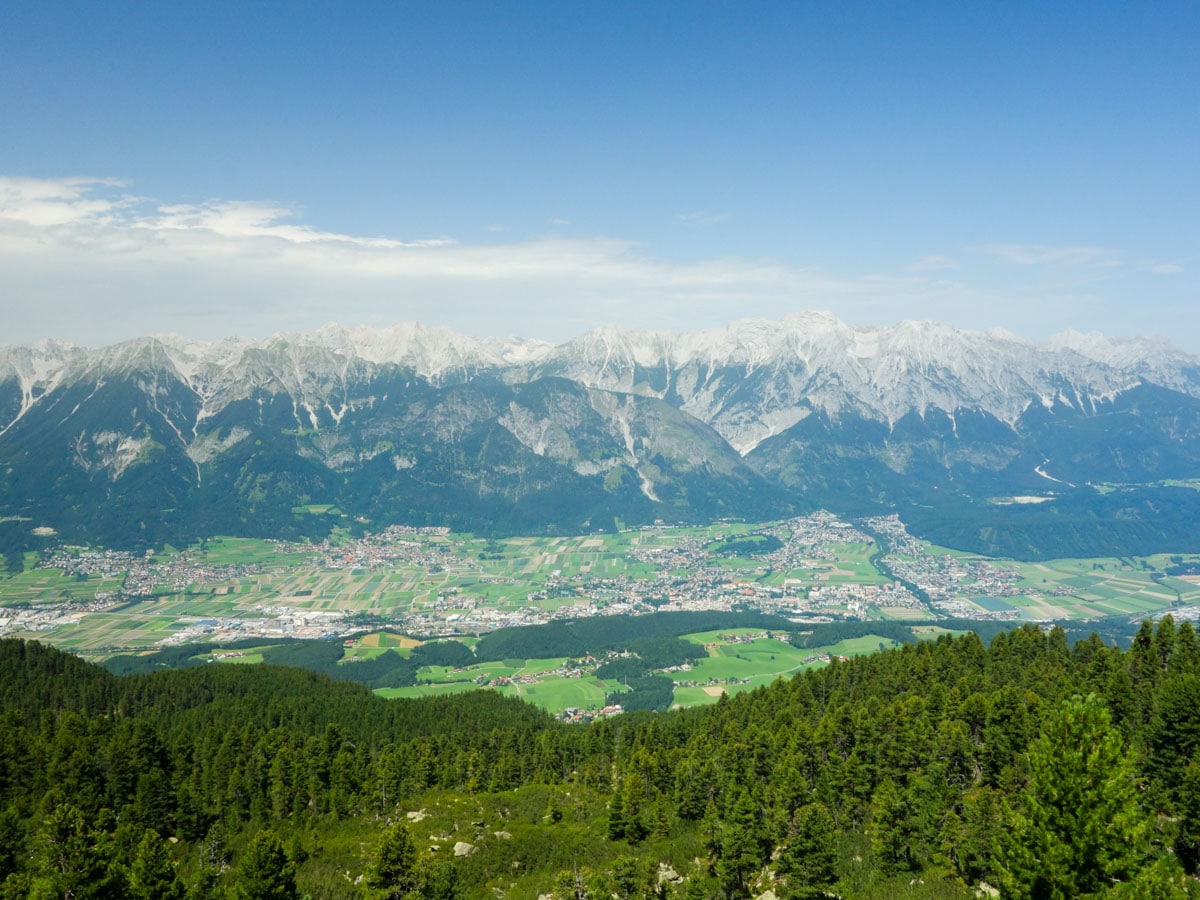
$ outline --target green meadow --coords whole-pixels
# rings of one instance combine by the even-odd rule
[[[732,629],[725,632],[710,632],[688,635],[684,638],[708,649],[708,655],[692,665],[690,672],[671,673],[676,682],[674,706],[691,706],[715,703],[722,693],[738,694],[810,667],[824,665],[816,656],[855,656],[895,645],[892,641],[873,634],[814,649],[797,649],[781,639],[758,637],[744,644],[736,638],[762,633],[756,629]],[[423,683],[410,687],[381,689],[375,692],[384,697],[420,697],[480,688],[476,679],[533,677],[533,682],[515,682],[495,688],[506,695],[520,697],[556,714],[570,708],[600,708],[608,695],[625,690],[619,681],[599,679],[593,676],[567,677],[555,674],[565,660],[553,659],[481,663],[458,669],[446,667],[424,667],[417,674]]]
[[[516,696],[540,706],[550,712],[557,713],[569,708],[604,707],[607,693],[621,690],[620,685],[593,678],[574,678],[550,677],[533,684],[504,686],[500,691],[509,696]]]

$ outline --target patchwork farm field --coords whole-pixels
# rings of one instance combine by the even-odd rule
[[[53,569],[33,569],[5,577],[0,583],[0,600],[6,607],[25,603],[36,604],[91,600],[98,594],[114,592],[120,589],[124,581],[124,573],[110,577],[91,576],[85,579],[65,576],[61,571]]]
[[[1166,574],[1166,569],[1181,562],[1195,562],[1195,557],[1157,555],[1152,557],[1121,558],[1065,559],[1034,563],[1011,563],[1020,578],[1016,584],[1030,593],[1021,597],[984,598],[978,604],[982,610],[1016,609],[1024,620],[1077,619],[1148,615],[1200,603],[1200,585]]]

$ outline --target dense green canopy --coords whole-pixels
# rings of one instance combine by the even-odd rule
[[[976,635],[939,639],[845,661],[698,710],[632,714],[584,727],[558,724],[531,706],[484,691],[424,701],[382,701],[363,687],[288,668],[219,666],[119,677],[40,644],[0,640],[0,896],[257,896],[370,897],[612,896],[738,897],[773,889],[777,896],[966,897],[983,881],[1010,897],[1189,896],[1200,861],[1200,653],[1190,624],[1144,626],[1128,652],[1091,638],[1070,647],[1062,631],[1023,627],[984,644]]]

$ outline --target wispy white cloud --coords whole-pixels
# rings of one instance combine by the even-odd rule
[[[130,202],[130,198],[112,199],[90,196],[99,187],[121,187],[118,181],[82,178],[47,179],[21,178],[0,178],[0,220],[43,228],[89,222],[94,224],[105,221],[110,213]]]
[[[444,238],[413,241],[358,237],[335,233],[318,231],[308,226],[289,224],[285,221],[294,216],[294,211],[278,205],[244,202],[214,202],[202,205],[160,205],[153,214],[128,218],[123,224],[129,227],[154,231],[207,232],[223,238],[238,239],[269,238],[295,244],[345,244],[367,248],[384,249],[443,246],[454,242]]]
[[[989,244],[970,248],[973,252],[1009,264],[1023,266],[1115,266],[1121,263],[1121,253],[1108,248],[1093,246],[1062,246],[1027,244]]]
[[[539,296],[557,306],[599,304],[601,308],[646,314],[643,304],[652,300],[667,318],[695,315],[699,303],[730,308],[740,302],[771,302],[784,311],[803,303],[878,292],[879,282],[832,276],[771,261],[750,261],[732,258],[676,263],[654,258],[633,242],[603,237],[545,237],[533,240],[467,244],[445,237],[405,240],[333,233],[298,223],[292,209],[272,203],[219,200],[200,204],[155,203],[121,192],[121,184],[93,179],[60,180],[0,179],[0,256],[9,258],[8,272],[36,269],[44,287],[56,282],[55,268],[96,274],[94,291],[119,291],[120,279],[166,284],[174,296],[190,296],[196,283],[241,284],[258,295],[247,304],[247,314],[273,293],[296,293],[296,278],[306,278],[304,293],[313,297],[321,285],[344,312],[353,316],[353,302],[370,306],[399,295],[456,296],[462,309],[483,304],[488,296],[526,294],[533,309]],[[138,311],[152,316],[172,306],[167,291],[161,291],[156,309]],[[472,290],[478,296],[471,302],[462,296]],[[891,287],[905,288],[902,278]]]
[[[553,226],[560,227],[570,226],[571,224],[570,220],[560,217],[550,218],[548,223]]]
[[[1185,271],[1183,264],[1173,262],[1150,261],[1144,262],[1145,269],[1150,273],[1158,275],[1170,275],[1179,274]]]
[[[1117,249],[1098,246],[1074,245],[1063,246],[1032,244],[989,244],[968,248],[969,253],[1014,267],[1089,270],[1099,273],[1138,272],[1159,275],[1178,274],[1185,270],[1179,262],[1153,259],[1136,259]]]
[[[944,255],[936,254],[928,254],[920,257],[908,265],[907,269],[911,272],[930,272],[956,268],[960,265],[955,259]]]
[[[698,211],[689,213],[682,213],[677,216],[678,220],[688,225],[705,226],[709,226],[723,223],[729,219],[728,213],[713,213]]]

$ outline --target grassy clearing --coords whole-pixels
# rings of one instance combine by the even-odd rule
[[[725,639],[730,635],[741,637],[764,634],[762,628],[732,628],[730,629],[702,632],[684,635],[683,639],[702,645],[730,643]]]
[[[557,713],[569,708],[604,707],[607,693],[621,689],[597,678],[565,678],[556,676],[544,679],[534,684],[516,684],[500,688],[501,692],[509,696],[517,696],[548,711]]]
[[[716,703],[722,693],[737,694],[767,684],[781,677],[789,677],[806,668],[825,665],[814,658],[822,655],[846,657],[874,652],[883,647],[895,646],[894,642],[875,635],[869,635],[818,648],[799,650],[779,640],[761,638],[749,644],[727,643],[711,648],[709,657],[696,663],[690,672],[677,675],[679,681],[707,683],[676,686],[673,705],[685,707]]]
[[[411,655],[411,649],[405,648],[383,647],[346,647],[339,664],[344,664],[371,660],[390,652],[394,652],[401,656],[406,658]]]
[[[307,505],[292,507],[292,513],[302,515],[324,515],[328,514],[343,515],[339,509],[333,504],[309,504]]]
[[[818,652],[823,652],[833,656],[844,656],[848,657],[872,653],[882,649],[888,649],[897,645],[895,641],[876,635],[866,635],[866,636],[844,640],[826,647],[818,648]]]
[[[946,635],[957,637],[970,633],[964,630],[950,629],[939,626],[929,625],[925,626],[915,626],[911,629],[914,635],[921,640],[931,640]]]
[[[777,640],[762,639],[750,644],[732,644],[714,648],[714,654],[693,664],[690,672],[681,674],[680,680],[693,681],[726,681],[734,679],[771,679],[802,667],[805,658],[811,655],[811,651],[803,651]]]
[[[264,660],[263,652],[238,652],[231,652],[221,655],[214,654],[207,658],[208,662],[228,664],[261,664]]]

